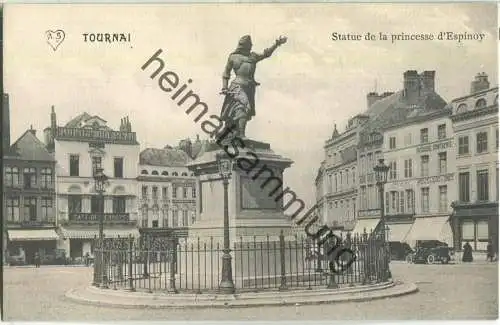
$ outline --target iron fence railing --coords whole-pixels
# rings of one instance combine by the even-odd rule
[[[253,291],[324,287],[333,288],[371,283],[380,283],[388,280],[388,260],[389,256],[386,242],[376,235],[347,236],[336,242],[326,242],[321,245],[309,239],[296,236],[286,237],[282,234],[278,236],[239,238],[233,243],[231,252],[234,284],[237,291]],[[139,239],[129,238],[107,239],[98,242],[95,251],[94,275],[93,284],[105,288],[134,290],[150,292],[160,291],[201,293],[206,292],[217,292],[221,281],[223,248],[222,241],[216,238],[205,240],[200,238],[193,241],[180,242],[178,238],[153,237],[143,236]],[[338,267],[342,262],[344,266],[351,261],[349,267],[342,270]],[[330,254],[333,247],[338,247]],[[342,248],[344,253],[339,255]]]

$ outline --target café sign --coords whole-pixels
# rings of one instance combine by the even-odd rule
[[[91,223],[94,222],[98,222],[101,220],[101,216],[103,216],[105,222],[129,222],[129,213],[103,213],[105,214],[97,213],[73,213],[75,214],[70,214],[69,219],[70,221],[79,222],[87,222]]]
[[[416,150],[417,152],[418,153],[434,151],[440,150],[444,150],[452,147],[452,140],[450,139],[448,140],[431,144],[426,144],[418,146]]]

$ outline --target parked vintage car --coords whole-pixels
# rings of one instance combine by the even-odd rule
[[[449,247],[446,243],[435,240],[430,241],[423,241],[417,242],[416,248],[414,252],[407,255],[406,261],[410,263],[418,263],[433,264],[439,262],[443,264],[449,263],[454,257],[454,253],[453,249]]]
[[[65,250],[61,249],[54,249],[54,250],[50,252],[46,252],[42,257],[41,262],[41,264],[46,265],[65,265],[70,264],[70,259],[67,258]]]
[[[7,256],[6,257],[6,261],[8,265],[14,266],[21,265],[25,265],[26,263],[26,256],[23,248],[18,248],[10,251],[6,251]]]

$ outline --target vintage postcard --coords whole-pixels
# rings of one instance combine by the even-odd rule
[[[333,3],[3,4],[2,166],[3,178],[2,215],[3,321],[208,321],[455,320],[470,319],[495,320],[498,316],[498,203],[499,193],[498,58],[499,28],[496,2],[405,4]]]

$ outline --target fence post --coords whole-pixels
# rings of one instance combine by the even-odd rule
[[[132,235],[129,235],[128,248],[128,284],[127,291],[131,292],[135,291],[134,285],[133,270],[133,239]]]
[[[370,267],[371,269],[371,257],[370,246],[368,240],[368,235],[365,228],[363,233],[361,237],[361,241],[360,242],[364,252],[363,253],[363,257],[364,271],[362,284],[365,285],[369,283],[370,282],[371,272]]]
[[[177,289],[176,288],[176,281],[175,277],[177,260],[177,256],[176,252],[177,248],[176,238],[171,238],[170,243],[170,267],[169,286],[167,290],[167,292],[172,293],[178,293]]]
[[[98,287],[99,285],[98,275],[100,274],[98,269],[99,261],[99,245],[97,241],[97,237],[98,236],[94,235],[94,252],[93,271],[93,278],[92,285]]]
[[[280,254],[280,269],[281,277],[279,291],[287,290],[286,276],[285,269],[286,262],[285,251],[285,246],[284,233],[282,229],[279,236]]]
[[[107,251],[106,253],[104,249],[107,245],[105,245],[105,239],[104,235],[101,241],[101,263],[102,263],[100,267],[101,271],[101,283],[100,288],[107,289],[109,289],[108,282],[108,276],[107,271],[108,273],[107,256]]]

